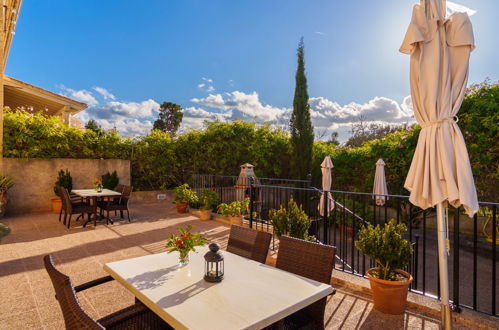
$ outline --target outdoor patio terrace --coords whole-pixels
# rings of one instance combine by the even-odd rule
[[[176,231],[177,226],[193,225],[195,231],[202,231],[209,241],[214,241],[225,247],[229,232],[229,226],[215,221],[200,221],[192,215],[180,215],[176,213],[172,204],[166,203],[136,204],[131,207],[132,223],[116,221],[114,225],[107,225],[100,223],[94,228],[91,224],[84,229],[77,221],[69,231],[57,219],[57,214],[44,213],[10,216],[1,221],[11,227],[12,233],[0,242],[0,297],[0,329],[64,329],[64,322],[49,278],[44,268],[42,258],[46,254],[52,254],[58,267],[71,277],[75,285],[106,275],[102,268],[105,263],[154,253],[165,252],[164,243],[168,235]],[[380,313],[373,309],[369,294],[353,285],[348,284],[349,277],[334,270],[333,277],[341,277],[341,281],[333,281],[333,285],[337,288],[337,294],[329,298],[325,320],[327,329],[439,329],[439,310],[431,311],[431,307],[419,308],[412,302],[404,315],[393,316]],[[81,303],[86,311],[95,319],[132,304],[134,299],[133,295],[115,281],[114,281],[78,294]],[[459,329],[476,328],[478,323],[467,322],[458,319],[454,326]],[[494,319],[480,323],[483,328],[493,324]]]

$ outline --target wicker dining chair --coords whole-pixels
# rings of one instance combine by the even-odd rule
[[[71,199],[70,195],[66,188],[59,186],[58,188],[62,203],[61,212],[59,217],[59,221],[61,221],[61,215],[64,210],[64,225],[66,225],[69,229],[73,213],[74,214],[78,214],[83,218],[84,214],[88,214],[89,221],[91,216],[95,211],[95,207],[88,203],[82,202],[77,202]]]
[[[272,236],[272,234],[267,232],[257,230],[236,225],[231,225],[227,248],[227,251],[256,261],[261,263],[265,263],[269,248]]]
[[[323,283],[330,284],[334,263],[336,247],[303,240],[286,236],[281,236],[279,244],[279,248],[276,263],[277,268]],[[327,300],[327,296],[278,322],[271,328],[284,329],[324,329],[324,316]]]
[[[45,267],[51,279],[56,294],[56,298],[59,302],[67,329],[138,329],[148,329],[152,330],[159,329],[173,329],[169,325],[140,302],[137,302],[133,305],[97,320],[90,317],[82,308],[76,293],[113,280],[109,275],[74,287],[69,277],[61,272],[54,266],[51,255],[46,255],[44,258]]]
[[[123,218],[123,212],[126,211],[127,215],[128,221],[131,222],[130,218],[129,209],[129,202],[132,190],[132,186],[124,185],[118,185],[115,191],[120,192],[122,196],[112,198],[112,199],[105,201],[99,201],[97,204],[100,210],[101,216],[106,211],[108,219],[111,211],[118,211],[120,212],[120,217]]]

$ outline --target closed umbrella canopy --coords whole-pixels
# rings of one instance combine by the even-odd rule
[[[425,0],[414,6],[412,18],[400,51],[411,55],[410,62],[410,78],[412,102],[415,116],[422,128],[416,149],[404,187],[409,190],[411,203],[424,209],[432,207],[441,202],[447,201],[456,208],[462,205],[471,217],[478,209],[477,196],[468,155],[463,136],[457,124],[457,114],[463,100],[468,78],[468,64],[470,53],[475,48],[472,26],[467,14],[457,12],[446,18],[445,0]]]
[[[322,178],[322,190],[326,191],[331,189],[332,181],[332,172],[333,164],[330,158],[330,156],[326,156],[321,164]],[[334,207],[334,202],[330,193],[328,191],[327,195],[328,201],[327,199],[328,206],[327,204],[328,214]],[[320,198],[319,209],[321,217],[325,215],[324,208],[325,204],[324,199],[324,194],[322,194]]]
[[[385,164],[383,160],[379,159],[376,163],[376,168],[374,181],[373,192],[373,199],[375,199],[376,204],[380,206],[384,205],[388,197],[388,192],[386,183],[385,172]]]
[[[456,122],[456,115],[461,105],[467,85],[469,57],[474,47],[474,40],[471,22],[466,13],[454,13],[446,18],[446,0],[421,0],[420,4],[414,5],[412,18],[400,51],[411,55],[410,60],[410,78],[411,92],[414,114],[421,128],[417,146],[405,184],[405,188],[410,190],[410,202],[424,209],[437,205],[437,229],[441,301],[442,305],[442,328],[451,329],[449,298],[447,253],[449,244],[446,231],[447,223],[444,210],[444,201],[456,207],[462,205],[470,217],[478,211],[477,196],[468,155],[463,136]]]

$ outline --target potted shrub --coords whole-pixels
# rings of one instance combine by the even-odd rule
[[[0,219],[1,217],[2,219],[5,214],[7,208],[8,202],[8,196],[7,192],[14,184],[14,182],[12,178],[8,176],[4,175],[0,175]]]
[[[112,172],[113,173],[108,172],[102,175],[101,180],[104,189],[114,190],[118,184],[119,182],[119,178],[117,173],[116,170]]]
[[[373,294],[374,308],[379,311],[390,314],[400,314],[404,313],[407,297],[408,288],[413,279],[410,274],[402,270],[409,263],[412,251],[412,247],[410,242],[401,237],[406,232],[407,228],[403,223],[398,224],[392,219],[382,227],[379,224],[375,227],[370,225],[361,229],[359,233],[359,238],[355,243],[356,248],[376,262],[377,267],[367,270],[366,275],[368,276]]]
[[[197,202],[198,199],[196,194],[190,188],[188,184],[184,184],[175,188],[175,196],[176,208],[178,213],[185,213],[187,212],[187,208],[189,203]]]
[[[5,237],[9,235],[11,231],[9,227],[2,223],[0,223],[0,242],[2,238]]]
[[[59,194],[57,187],[60,186],[66,188],[70,193],[72,189],[72,178],[70,173],[67,168],[65,172],[62,168],[58,173],[58,177],[56,183],[55,181],[54,191],[57,196],[59,196],[58,198],[51,198],[53,213],[54,213],[58,214],[61,210],[62,204]]]
[[[218,212],[224,216],[229,218],[230,225],[231,224],[243,225],[243,214],[248,213],[249,203],[250,202],[249,198],[245,198],[244,200],[240,201],[235,201],[229,204],[221,203],[218,207]]]
[[[273,209],[269,211],[269,215],[270,223],[272,224],[274,232],[279,239],[283,235],[289,236],[305,240],[309,240],[311,241],[315,240],[315,236],[310,236],[308,232],[311,224],[311,221],[307,214],[303,211],[302,206],[298,206],[296,202],[292,199],[290,199],[286,209],[281,205],[279,210]]]
[[[199,216],[201,221],[210,220],[212,211],[214,206],[216,206],[218,202],[218,196],[215,190],[213,189],[203,189],[200,194],[198,200],[199,205],[200,203],[200,207]]]

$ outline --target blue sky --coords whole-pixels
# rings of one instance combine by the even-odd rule
[[[183,129],[199,128],[206,119],[230,120],[236,118],[285,126],[292,102],[296,64],[296,48],[301,35],[305,38],[306,66],[314,120],[318,136],[338,129],[344,139],[356,113],[367,113],[367,119],[396,124],[410,119],[408,71],[409,57],[397,52],[410,19],[413,1],[387,0],[380,1],[272,0],[235,1],[223,0],[132,1],[122,0],[48,1],[24,0],[6,71],[9,76],[88,102],[91,107],[79,116],[82,122],[95,117],[106,129],[115,126],[126,135],[146,133],[157,115],[158,102],[168,101],[177,103],[186,109]],[[483,81],[487,76],[496,81],[499,77],[497,36],[499,32],[499,0],[455,0],[459,3],[478,11],[472,18],[477,48],[471,55],[469,83]],[[334,122],[331,112],[344,113],[349,119]]]

